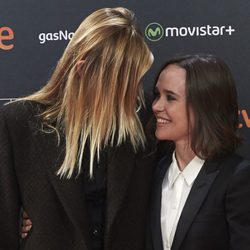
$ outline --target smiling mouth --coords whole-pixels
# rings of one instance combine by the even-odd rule
[[[170,122],[170,120],[161,118],[156,118],[157,124],[159,125],[163,125],[171,123]]]

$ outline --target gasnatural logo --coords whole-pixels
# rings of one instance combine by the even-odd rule
[[[154,22],[155,23],[151,23],[146,27],[145,32],[146,37],[151,41],[158,41],[162,38],[164,34],[164,30],[162,26],[158,23]]]
[[[59,30],[58,32],[50,33],[40,33],[38,37],[39,38],[40,44],[44,44],[49,41],[67,40],[70,40],[72,37],[74,33],[75,32],[70,32],[66,30],[65,31]]]
[[[170,27],[166,27],[164,30],[163,27],[158,23],[151,23],[146,27],[145,32],[145,34],[147,38],[151,41],[156,41],[160,40],[165,34],[165,37],[194,37],[215,36],[224,36],[226,35],[231,36],[235,31],[235,30],[231,25],[225,26],[215,26],[210,25],[198,26],[188,26],[174,27],[176,26]]]

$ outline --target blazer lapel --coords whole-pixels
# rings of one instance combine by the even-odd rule
[[[105,239],[108,236],[112,225],[118,212],[127,190],[135,164],[136,164],[136,159],[135,154],[131,145],[129,144],[124,144],[109,150],[108,154],[107,175],[107,193],[106,218]]]
[[[211,186],[219,172],[218,167],[218,162],[206,161],[195,181],[184,206],[183,210],[178,223],[171,250],[178,250],[180,247],[184,238],[190,227],[203,202]]]
[[[88,238],[89,233],[88,232],[89,228],[87,227],[88,223],[87,221],[84,193],[83,179],[80,174],[76,179],[76,175],[69,179],[60,179],[56,174],[56,172],[63,161],[65,154],[64,145],[65,147],[64,139],[62,136],[60,146],[57,145],[57,138],[55,133],[47,133],[39,131],[38,127],[31,123],[31,127],[34,132],[34,142],[41,157],[41,167],[46,166],[48,176],[57,195],[68,216],[74,225],[78,230],[82,236],[83,242],[83,246],[87,244]]]
[[[164,157],[158,164],[154,180],[153,186],[153,190],[151,203],[150,220],[150,233],[151,231],[153,245],[155,250],[163,250],[162,240],[161,225],[161,207],[162,187],[162,183],[167,170],[171,163],[171,156],[167,156],[169,157]]]

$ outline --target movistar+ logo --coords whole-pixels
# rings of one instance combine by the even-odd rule
[[[151,41],[156,41],[160,40],[163,36],[164,32],[163,28],[159,23],[153,22],[155,23],[151,23],[146,27],[145,32],[146,37]]]
[[[185,26],[177,27],[175,26],[163,28],[159,23],[154,22],[147,25],[147,26],[145,30],[145,34],[147,38],[151,41],[159,41],[165,34],[165,37],[191,37],[218,36],[226,36],[226,35],[230,36],[236,31],[231,25],[225,26],[208,25],[198,26]]]

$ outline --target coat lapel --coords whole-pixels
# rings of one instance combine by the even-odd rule
[[[135,154],[134,150],[131,143],[127,142],[118,147],[113,148],[109,150],[108,154],[107,175],[107,198],[106,213],[105,236],[106,241],[110,236],[110,232],[116,218],[122,206],[123,201],[127,193],[128,188],[130,184],[134,170],[136,166],[143,165],[147,160],[147,164],[151,160],[154,165],[155,155],[153,151],[148,152],[142,151]]]
[[[150,231],[152,236],[152,240],[154,248],[155,249],[159,250],[163,250],[162,240],[161,225],[161,207],[162,187],[162,183],[167,170],[171,162],[171,157],[167,156],[162,159],[158,164],[154,180],[152,198],[151,202],[150,223]]]
[[[202,204],[207,195],[207,194],[219,172],[218,167],[219,163],[206,161],[195,181],[193,185],[184,207],[178,223],[177,227],[172,246],[171,250],[176,250],[180,249],[180,247],[192,223]]]
[[[124,144],[120,146],[112,149],[108,151],[107,182],[107,194],[106,219],[105,238],[108,236],[112,225],[118,212],[127,190],[135,164],[136,164],[136,159],[135,154],[132,147],[128,144]]]
[[[89,239],[88,238],[89,233],[88,232],[89,228],[85,225],[88,225],[84,200],[84,192],[83,179],[80,174],[76,179],[74,176],[70,179],[61,179],[55,173],[61,164],[65,156],[64,152],[65,145],[63,136],[60,146],[57,145],[57,138],[54,133],[47,133],[40,131],[36,125],[30,123],[34,135],[33,138],[41,159],[40,161],[41,167],[45,167],[48,174],[48,177],[51,182],[54,189],[60,201],[68,216],[77,230],[81,234],[83,241],[83,247]]]

